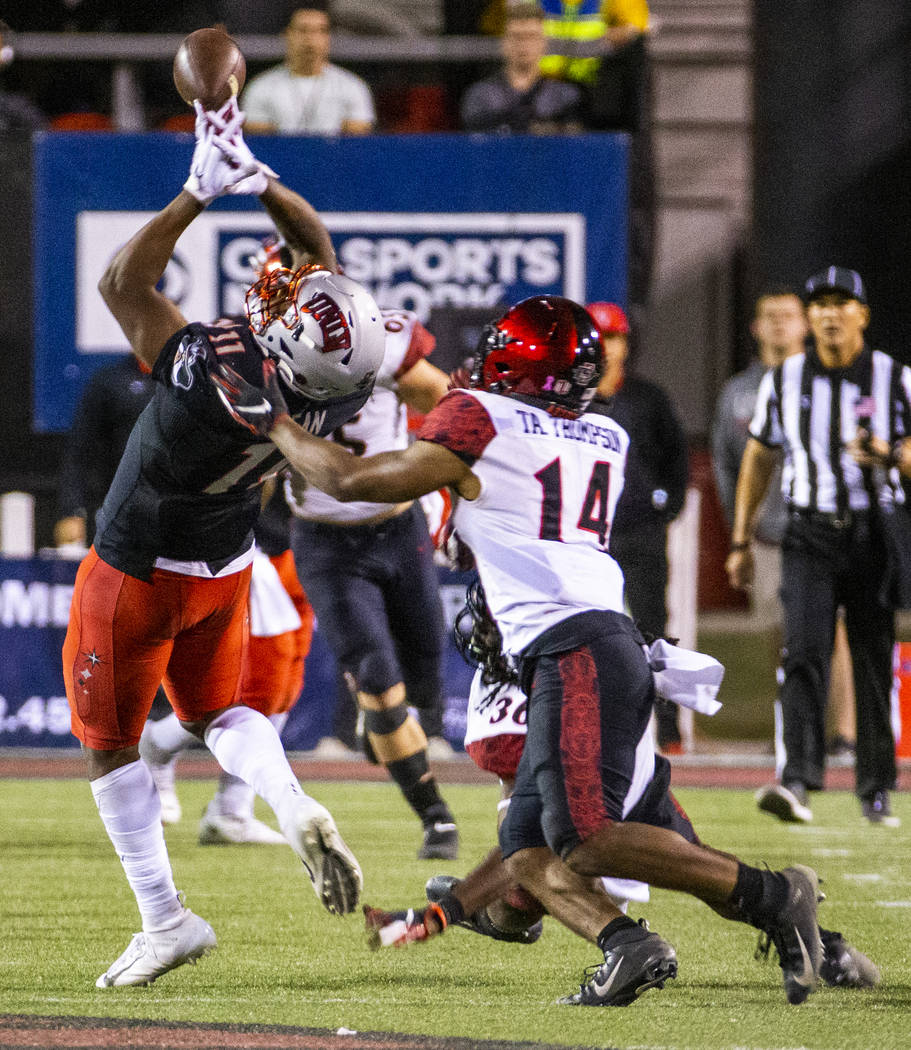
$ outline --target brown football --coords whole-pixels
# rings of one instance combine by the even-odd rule
[[[246,73],[245,59],[236,42],[222,30],[213,28],[202,28],[188,35],[180,45],[173,62],[173,79],[178,92],[190,106],[198,98],[207,110],[220,108],[231,96],[239,94],[244,85]]]

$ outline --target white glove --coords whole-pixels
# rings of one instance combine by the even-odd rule
[[[219,112],[219,116],[225,118],[225,128],[216,136],[215,145],[223,154],[231,166],[242,176],[226,188],[225,192],[232,194],[249,195],[259,195],[266,190],[269,177],[278,178],[277,174],[268,166],[256,159],[243,137],[242,128],[245,116],[237,107],[236,101],[233,97]]]
[[[258,162],[243,140],[241,129],[245,115],[238,109],[236,99],[232,98],[217,111],[206,111],[198,101],[194,103],[197,115],[196,124],[196,146],[191,164],[191,174],[183,187],[201,203],[205,205],[224,193],[262,193],[266,188],[269,175],[277,177],[273,171]]]
[[[216,127],[198,101],[194,105],[196,112],[195,134],[196,144],[191,162],[189,177],[183,188],[204,205],[218,195],[216,184],[216,175],[218,167],[223,164],[222,153],[212,144]]]

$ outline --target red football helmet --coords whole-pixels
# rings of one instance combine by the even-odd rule
[[[586,309],[593,318],[603,336],[617,334],[630,334],[630,328],[627,316],[621,307],[615,303],[609,302],[596,302],[587,305]]]
[[[497,321],[486,326],[476,353],[469,386],[501,394],[526,396],[539,400],[552,415],[574,417],[583,414],[594,395],[602,372],[602,350],[598,330],[591,317],[582,306],[568,299],[553,295],[541,295],[526,299],[512,307]]]

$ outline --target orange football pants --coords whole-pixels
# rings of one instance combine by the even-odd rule
[[[96,750],[117,750],[137,744],[159,684],[163,683],[172,707],[181,721],[193,722],[238,700],[247,630],[247,603],[252,567],[221,578],[202,578],[155,569],[149,583],[131,577],[102,561],[92,547],[78,569],[63,651],[63,669],[73,734],[85,745]]]
[[[269,636],[249,635],[243,668],[240,697],[242,703],[267,715],[289,712],[299,698],[304,684],[305,661],[311,646],[314,622],[314,614],[297,575],[292,550],[287,550],[269,559],[274,566],[301,619],[301,626],[295,630]]]

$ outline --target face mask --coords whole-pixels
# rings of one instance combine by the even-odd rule
[[[12,63],[14,56],[14,48],[10,45],[3,45],[0,49],[0,68],[4,68]]]

